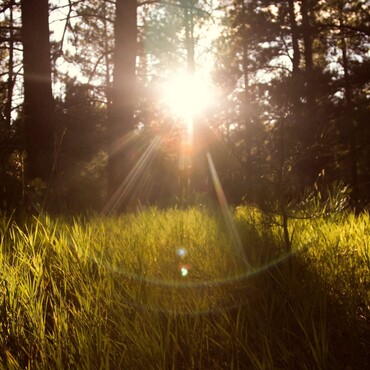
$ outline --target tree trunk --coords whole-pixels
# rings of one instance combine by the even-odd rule
[[[111,97],[112,101],[109,107],[108,132],[108,149],[109,155],[107,172],[108,178],[108,186],[109,212],[119,209],[127,208],[129,202],[125,193],[128,189],[123,186],[133,165],[131,155],[132,148],[119,143],[124,143],[134,128],[134,111],[136,99],[136,65],[137,43],[137,0],[117,0],[114,30],[115,40],[113,84]]]
[[[192,163],[191,184],[191,191],[195,194],[208,195],[211,191],[211,185],[208,176],[208,166],[206,154],[207,150],[207,139],[206,135],[207,130],[202,123],[198,116],[194,115],[190,117],[191,121],[192,133],[193,149]],[[187,60],[187,70],[190,75],[194,76],[196,72],[195,53],[194,26],[194,9],[197,2],[196,0],[186,0],[184,3],[184,13],[185,45]]]
[[[293,54],[292,59],[292,81],[289,92],[290,99],[292,107],[292,112],[294,124],[298,125],[303,122],[301,105],[302,89],[301,62],[301,54],[299,42],[300,36],[297,24],[296,16],[295,11],[295,0],[289,0],[288,2],[289,16],[290,30],[292,41]],[[303,131],[301,140],[306,139]]]
[[[289,16],[291,32],[292,39],[293,53],[292,63],[293,65],[293,75],[297,75],[299,73],[300,67],[300,55],[299,40],[299,36],[295,13],[294,9],[294,5],[295,1],[294,0],[290,0],[288,1],[289,9]]]
[[[111,79],[110,68],[109,47],[109,35],[108,31],[107,10],[107,4],[105,0],[102,5],[103,9],[103,18],[104,50],[105,78],[105,82],[106,88],[105,93],[107,101],[108,107],[111,102],[111,96],[110,98],[111,88]]]
[[[244,88],[243,111],[243,118],[245,130],[246,161],[246,165],[250,167],[251,157],[252,140],[251,119],[251,108],[251,100],[249,76],[249,46],[248,48],[249,43],[247,29],[247,11],[244,0],[239,0],[239,4],[241,12],[241,31],[242,45],[243,55],[242,70],[244,77]]]
[[[12,105],[13,91],[15,79],[14,74],[14,41],[13,37],[14,35],[13,28],[14,24],[13,13],[13,3],[9,3],[9,8],[10,13],[9,20],[9,49],[8,70],[7,93],[7,99],[5,107],[6,130],[8,131],[10,129],[11,123]]]
[[[315,113],[315,88],[313,78],[313,57],[311,17],[312,17],[311,10],[311,0],[301,0],[302,29],[304,48],[305,74],[304,72],[306,87],[306,94],[307,117],[309,118],[307,123],[311,125],[315,125],[316,121],[314,111]],[[307,126],[308,132],[314,133],[316,128],[315,126],[308,128]]]
[[[313,68],[313,60],[312,41],[312,37],[311,32],[312,34],[311,23],[311,4],[310,0],[302,0],[301,3],[302,26],[304,46],[304,50],[305,68],[307,72],[311,72]]]
[[[343,32],[343,19],[342,8],[340,14],[340,18],[341,34],[340,36],[344,77],[345,101],[346,106],[346,110],[345,115],[349,131],[350,157],[351,177],[352,195],[351,200],[352,206],[356,211],[356,207],[358,207],[358,189],[358,165],[357,142],[357,129],[355,120],[353,118],[354,111],[353,106],[353,96],[351,83],[350,76],[348,54],[347,41],[345,36]]]
[[[321,120],[319,111],[320,107],[317,100],[318,82],[314,68],[313,47],[313,23],[314,15],[313,8],[314,2],[311,0],[301,0],[302,29],[302,33],[304,48],[304,56],[305,68],[303,73],[304,91],[304,95],[305,101],[302,105],[302,121],[301,139],[306,149],[307,155],[311,158],[306,163],[301,165],[303,184],[305,186],[311,186],[314,182],[320,170],[320,150],[317,144],[322,133],[322,127],[320,127]]]
[[[195,71],[195,56],[194,33],[194,17],[193,13],[194,3],[192,0],[188,0],[185,5],[184,9],[185,37],[185,45],[187,56],[187,68],[189,73],[193,74]]]
[[[25,129],[27,156],[27,174],[30,179],[39,178],[45,181],[50,180],[55,157],[54,118],[54,102],[52,92],[48,14],[48,0],[21,0],[22,22],[23,59],[24,69],[24,101]]]

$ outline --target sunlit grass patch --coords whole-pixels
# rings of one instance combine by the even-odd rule
[[[326,283],[331,292],[346,303],[347,308],[354,316],[356,311],[361,307],[370,308],[370,219],[367,213],[356,216],[350,213],[342,213],[323,220],[316,220],[309,223],[302,229],[301,238],[303,239],[307,238],[309,234],[316,233],[318,242],[307,251],[307,261],[310,261],[311,266],[317,270],[321,277]]]
[[[228,228],[221,213],[201,208],[159,210],[152,208],[139,213],[107,218],[94,216],[89,219],[78,218],[69,222],[44,216],[21,223],[1,219],[0,288],[0,353],[3,366],[10,368],[63,369],[67,368],[198,369],[214,369],[325,368],[365,364],[364,354],[366,318],[369,313],[368,216],[341,215],[334,219],[318,220],[297,220],[290,223],[291,232],[295,231],[292,256],[285,255],[279,227],[269,226],[260,211],[243,207],[236,211],[234,221],[248,261],[248,267],[240,260]],[[346,333],[347,338],[340,338],[339,332]]]

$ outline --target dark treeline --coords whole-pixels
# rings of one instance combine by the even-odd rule
[[[2,0],[0,5],[0,200],[2,208],[46,206],[50,209],[67,212],[93,209],[108,213],[132,206],[151,204],[164,205],[200,202],[216,196],[213,183],[219,179],[228,200],[236,204],[245,201],[260,205],[275,204],[281,209],[303,200],[310,194],[321,194],[330,187],[338,192],[350,189],[350,205],[358,211],[367,207],[370,197],[369,57],[369,6],[366,0],[343,1],[187,0],[154,1],[112,0],[49,1],[45,0]],[[195,74],[210,59],[216,103],[194,118],[194,147],[190,150],[184,140],[184,126],[161,101],[159,84],[180,66]],[[218,176],[210,171],[213,164]]]

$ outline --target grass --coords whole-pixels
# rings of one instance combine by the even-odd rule
[[[153,208],[139,213],[109,218],[94,217],[69,221],[41,216],[22,223],[3,217],[0,221],[0,367],[7,369],[237,369],[364,369],[368,367],[370,292],[370,224],[369,215],[356,216],[345,213],[318,220],[298,220],[290,222],[294,253],[290,256],[285,256],[282,230],[265,224],[263,215],[253,208],[238,208],[233,217],[248,263],[244,263],[229,229],[219,213],[201,208],[160,210]]]

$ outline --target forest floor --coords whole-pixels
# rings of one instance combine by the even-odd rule
[[[0,217],[0,368],[9,369],[205,369],[370,369],[370,218],[368,214],[357,216],[345,212],[318,219],[289,221],[289,232],[293,236],[292,252],[286,254],[278,216],[273,223],[256,209],[241,207],[227,213],[196,207],[187,209],[160,210],[152,208],[133,214],[107,218],[98,217],[67,219],[41,216],[20,222],[11,217]]]

